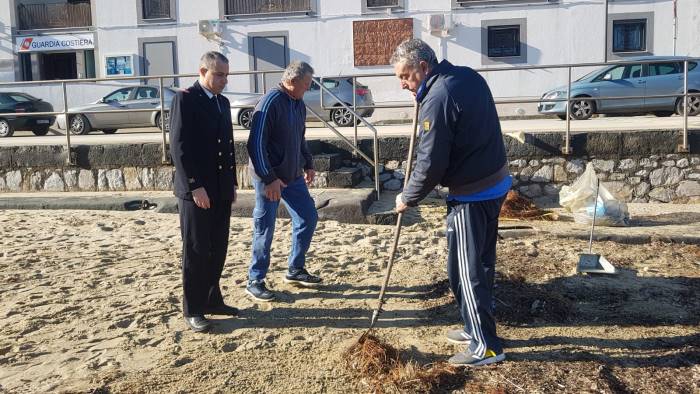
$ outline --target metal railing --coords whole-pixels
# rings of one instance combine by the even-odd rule
[[[35,4],[18,4],[17,9],[20,30],[62,28],[92,26],[91,9],[91,5],[89,1],[77,3]]]
[[[589,100],[595,102],[611,100],[623,100],[661,98],[678,98],[683,100],[683,124],[680,129],[682,141],[676,150],[680,153],[689,153],[688,130],[688,106],[689,100],[697,96],[700,101],[700,93],[692,93],[688,91],[688,68],[689,62],[699,62],[696,67],[700,67],[700,58],[689,58],[681,60],[647,60],[568,64],[546,65],[537,65],[473,69],[479,73],[513,71],[534,70],[567,69],[567,81],[566,98],[558,98],[546,99],[542,97],[535,99],[505,99],[495,100],[495,104],[513,104],[566,102],[566,123],[564,141],[564,145],[561,149],[562,153],[567,155],[572,153],[571,148],[571,103],[578,100]],[[683,62],[683,92],[679,94],[647,95],[631,96],[601,96],[595,97],[585,96],[571,97],[571,89],[572,83],[577,82],[572,80],[572,70],[576,68],[608,66],[662,63],[672,63],[675,62]],[[355,92],[358,78],[394,77],[394,73],[375,73],[373,74],[360,74],[333,76],[321,79],[333,79],[352,78],[353,92]],[[410,102],[400,103],[389,105],[380,105],[360,106],[356,105],[356,94],[353,94],[352,110],[356,111],[366,109],[391,108],[412,108],[414,104]],[[331,110],[335,108],[324,105],[323,95],[321,95],[321,107],[325,110]],[[354,140],[357,146],[357,123],[355,121]],[[355,118],[360,116],[354,113]],[[645,78],[641,76],[634,79]]]

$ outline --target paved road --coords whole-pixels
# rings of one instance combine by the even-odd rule
[[[594,118],[584,121],[571,121],[571,129],[573,133],[610,131],[614,132],[627,131],[662,130],[679,131],[683,129],[683,118],[676,116],[665,118],[659,118],[652,116],[638,116],[636,117],[602,117]],[[98,131],[84,136],[71,136],[71,145],[96,145],[134,143],[161,143],[162,137],[159,130],[155,128],[141,128],[137,129],[120,129],[116,134],[106,135]],[[566,122],[558,119],[529,119],[527,120],[502,120],[501,125],[504,133],[512,133],[565,132]],[[13,137],[0,139],[0,146],[61,145],[66,144],[66,137],[63,132],[52,129],[47,136],[39,137],[35,136],[30,132],[16,132]],[[410,123],[401,125],[379,126],[375,127],[380,136],[394,136],[409,135],[411,127]],[[307,139],[333,138],[334,134],[320,123],[309,123],[307,131]],[[688,118],[689,130],[700,130],[700,116]],[[233,135],[236,140],[246,140],[248,136],[248,131],[236,128]],[[358,127],[358,137],[372,137],[372,132],[365,127]],[[353,128],[339,128],[346,137],[352,139],[354,132]]]

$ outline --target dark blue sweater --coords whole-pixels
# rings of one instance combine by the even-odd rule
[[[449,187],[451,196],[467,195],[480,192],[496,185],[509,175],[505,150],[500,124],[491,92],[485,80],[471,68],[454,66],[445,59],[432,70],[419,90],[416,98],[420,103],[418,122],[420,140],[417,147],[416,163],[407,186],[403,192],[403,201],[410,206],[415,206],[438,184]]]
[[[255,172],[251,174],[262,180],[265,184],[269,184],[278,178],[287,184],[303,174],[303,169],[313,169],[313,160],[305,140],[305,130],[306,108],[303,101],[294,99],[285,92],[283,88],[277,86],[265,94],[256,106],[253,116],[247,146],[250,162]]]

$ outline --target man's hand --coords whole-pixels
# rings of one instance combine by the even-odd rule
[[[204,187],[199,187],[191,192],[194,201],[196,205],[200,208],[204,209],[208,209],[211,207],[209,198],[207,193]]]
[[[267,198],[272,201],[279,201],[281,197],[281,192],[282,188],[288,186],[278,178],[271,183],[265,186],[265,194]]]
[[[406,211],[409,207],[404,203],[402,197],[402,193],[399,193],[396,197],[395,203],[396,205],[395,209],[397,213],[402,213]]]
[[[313,181],[315,178],[315,174],[316,174],[314,169],[308,169],[304,171],[304,178],[307,185],[311,185]]]

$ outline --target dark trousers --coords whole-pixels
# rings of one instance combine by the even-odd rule
[[[496,332],[496,326],[492,308],[496,255],[496,247],[498,223],[498,217],[504,198],[469,203],[448,202],[447,231],[448,249],[448,274],[450,285],[463,320],[465,332],[473,338],[469,350],[478,357],[483,357],[487,348],[498,353],[502,352],[502,346]]]
[[[191,200],[178,199],[178,206],[183,244],[182,257],[183,297],[183,312],[185,316],[203,315],[206,306],[222,304],[223,299],[220,289],[219,283],[227,252],[232,201],[212,201],[210,209],[201,209]]]

